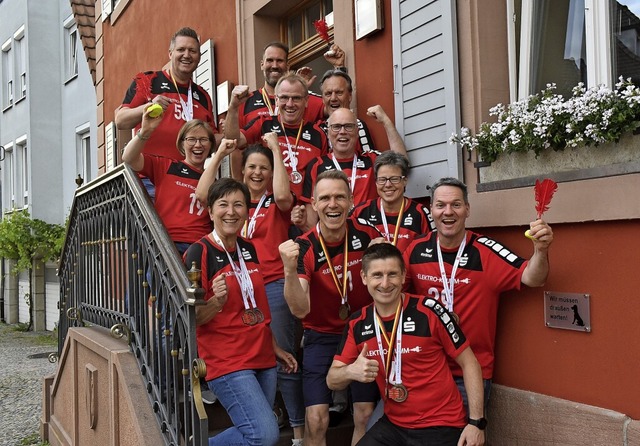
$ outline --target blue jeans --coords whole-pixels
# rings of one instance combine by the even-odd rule
[[[284,278],[267,283],[265,287],[272,318],[270,327],[277,344],[284,350],[296,356],[299,347],[297,343],[299,339],[298,333],[300,329],[300,321],[292,315],[284,297]],[[278,384],[288,415],[291,427],[305,426],[305,411],[302,388],[302,378],[301,363],[297,373],[286,373],[278,363]]]
[[[209,389],[214,392],[229,415],[234,425],[214,437],[209,438],[209,446],[220,445],[236,446],[250,445],[271,446],[276,444],[279,439],[279,430],[273,408],[276,390],[276,367],[268,369],[258,370],[243,370],[230,373],[214,379],[208,382]]]
[[[155,203],[155,186],[148,177],[143,177],[142,176],[141,181],[143,185],[147,191],[148,194],[151,199],[152,203]]]
[[[468,399],[466,389],[464,385],[463,377],[455,376],[454,375],[454,379],[462,397],[463,404],[467,417],[469,412],[468,407]],[[484,395],[484,411],[486,415],[486,413],[489,400],[492,380],[488,379],[483,379]]]

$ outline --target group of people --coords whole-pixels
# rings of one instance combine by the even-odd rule
[[[369,108],[367,114],[386,129],[387,144],[376,145],[364,124],[350,109],[352,82],[344,67],[344,52],[336,45],[324,56],[335,67],[321,77],[321,96],[310,94],[308,70],[302,70],[303,76],[289,71],[287,46],[277,41],[266,46],[260,63],[265,85],[253,91],[242,85],[233,88],[222,135],[216,131],[209,95],[191,80],[200,58],[198,35],[191,28],[182,28],[171,39],[167,69],[137,74],[115,116],[118,129],[134,129],[135,135],[125,148],[122,160],[139,173],[171,238],[188,266],[195,264],[201,271],[206,304],[196,307],[198,353],[207,365],[206,382],[229,414],[234,425],[209,439],[209,445],[245,444],[274,445],[280,436],[273,410],[276,389],[280,389],[296,444],[324,445],[335,393],[348,388],[354,422],[352,444],[373,445],[411,444],[476,445],[484,444],[485,412],[492,376],[498,299],[501,292],[526,286],[542,286],[549,272],[548,250],[553,238],[550,226],[540,219],[531,223],[530,233],[535,253],[526,261],[491,239],[465,229],[470,209],[465,184],[454,178],[443,178],[432,187],[430,209],[403,195],[410,176],[406,148],[392,121],[378,104]],[[218,178],[219,167],[226,157],[231,158],[232,178]]]

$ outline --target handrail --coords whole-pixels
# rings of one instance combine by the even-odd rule
[[[59,355],[69,328],[90,324],[109,328],[115,337],[126,337],[140,368],[141,375],[166,444],[207,445],[208,420],[201,403],[198,379],[207,370],[197,356],[195,333],[195,305],[203,303],[201,291],[187,277],[184,265],[136,174],[128,166],[120,165],[115,169],[78,189],[73,201],[58,273],[60,281]]]

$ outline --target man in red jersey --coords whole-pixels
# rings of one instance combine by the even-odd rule
[[[252,121],[243,129],[239,128],[238,115],[239,105],[248,98],[248,86],[236,86],[233,90],[225,124],[225,135],[230,139],[237,139],[239,148],[243,149],[249,143],[260,142],[263,135],[274,131],[278,136],[278,140],[283,156],[284,164],[290,177],[291,189],[297,196],[301,196],[303,177],[306,166],[310,161],[325,154],[328,148],[326,136],[320,128],[311,122],[306,121],[304,117],[308,102],[309,95],[305,80],[296,74],[290,73],[280,78],[275,89],[278,107],[278,116],[260,116]]]
[[[352,203],[352,196],[346,175],[342,172],[333,170],[322,173],[316,183],[312,204],[319,217],[319,223],[311,230],[294,241],[288,240],[281,244],[279,250],[284,264],[285,280],[285,298],[293,314],[302,320],[304,331],[303,384],[306,413],[305,445],[325,445],[329,419],[329,406],[332,401],[332,394],[326,383],[326,377],[347,319],[351,313],[370,303],[370,298],[363,284],[358,278],[362,254],[368,245],[381,240],[379,232],[369,224],[346,218]],[[375,386],[355,383],[351,388],[354,411],[354,423],[353,444],[360,439],[378,396]]]
[[[385,414],[365,435],[359,445],[477,445],[484,444],[484,426],[481,370],[468,342],[451,316],[439,303],[428,297],[402,293],[406,272],[401,252],[390,243],[371,245],[363,255],[361,277],[374,302],[353,315],[347,324],[342,341],[327,377],[329,388],[340,389],[355,381],[365,383],[376,382],[385,401]],[[470,401],[470,419],[468,423],[462,404],[462,400],[447,364],[447,358],[453,358],[462,368]]]
[[[485,407],[488,402],[494,365],[494,353],[498,306],[500,294],[506,291],[519,289],[522,285],[537,287],[544,285],[549,272],[548,250],[553,240],[552,228],[541,219],[531,222],[530,229],[534,252],[528,261],[519,257],[499,242],[466,229],[465,224],[470,212],[466,184],[454,178],[441,178],[431,189],[431,212],[437,231],[416,238],[403,253],[407,270],[407,289],[433,298],[459,317],[459,322],[482,368],[485,390]],[[463,398],[466,402],[460,367],[450,360],[450,366]]]

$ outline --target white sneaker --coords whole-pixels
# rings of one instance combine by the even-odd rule
[[[201,392],[202,401],[206,404],[214,404],[217,400],[217,396],[211,390],[207,389],[202,389]]]

